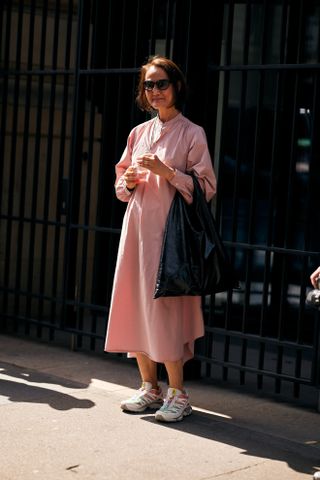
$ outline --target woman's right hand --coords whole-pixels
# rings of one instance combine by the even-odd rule
[[[310,278],[311,282],[314,287],[314,288],[318,288],[317,281],[320,276],[320,267],[319,267],[311,274]]]
[[[138,180],[137,169],[133,166],[129,166],[123,175],[123,177],[126,183],[126,187],[130,189],[134,188],[138,182]]]

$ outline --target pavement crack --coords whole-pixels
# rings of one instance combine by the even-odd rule
[[[73,465],[66,468],[66,470],[70,470],[68,471],[73,470],[77,468],[80,467],[80,464],[76,464],[78,465]]]
[[[233,474],[237,472],[248,470],[255,467],[267,462],[263,461],[263,462],[259,462],[240,468],[224,472],[207,477],[203,477],[199,480],[210,480],[229,475]]]

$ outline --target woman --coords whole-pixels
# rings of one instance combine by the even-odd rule
[[[105,348],[108,352],[128,352],[128,356],[136,358],[143,385],[132,398],[121,402],[121,408],[126,411],[141,412],[148,408],[158,408],[155,415],[156,420],[168,422],[180,421],[192,412],[189,397],[183,386],[183,364],[194,356],[194,340],[204,334],[203,317],[201,307],[201,297],[170,297],[153,299],[165,223],[176,189],[181,193],[187,202],[192,203],[193,179],[185,172],[192,172],[198,177],[208,202],[216,191],[216,181],[204,131],[182,115],[181,110],[186,94],[186,84],[183,74],[175,63],[163,56],[153,56],[141,67],[137,98],[137,104],[143,111],[158,113],[152,119],[137,126],[130,132],[125,150],[116,168],[116,178],[115,187],[117,198],[128,203],[123,222],[113,286]],[[169,387],[165,399],[158,384],[157,373],[157,363],[164,363],[167,372]]]

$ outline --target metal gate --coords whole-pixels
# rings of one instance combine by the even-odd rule
[[[311,271],[319,262],[319,218],[318,209],[320,136],[319,81],[320,1],[216,1],[202,9],[202,1],[49,0],[7,1],[0,5],[0,70],[1,93],[0,170],[1,200],[0,263],[1,331],[64,344],[72,343],[72,347],[102,352],[116,255],[124,207],[114,196],[114,166],[123,151],[129,129],[146,118],[134,104],[138,68],[150,54],[161,53],[172,57],[186,73],[190,91],[186,116],[205,127],[218,179],[218,195],[212,206],[242,286],[242,290],[203,299],[207,335],[197,345],[197,357],[204,378],[231,380],[271,391],[299,395],[301,389],[316,393],[319,380],[319,341],[318,314],[305,309],[304,301]]]

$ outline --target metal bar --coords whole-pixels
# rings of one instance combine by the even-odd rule
[[[1,2],[0,5],[0,24],[1,32],[5,31],[4,24],[5,26],[5,19],[4,21],[5,16],[5,12],[4,14],[5,8],[5,2]],[[2,43],[3,38],[1,34],[0,37],[0,52],[3,52],[3,48]],[[0,64],[2,63],[2,59],[0,56]]]
[[[284,228],[285,233],[284,242],[285,247],[290,246],[289,240],[290,228],[291,213],[289,206],[293,204],[293,185],[295,165],[296,158],[295,155],[296,126],[297,103],[298,91],[298,77],[296,73],[294,80],[294,89],[292,101],[292,115],[289,115],[292,119],[290,145],[290,150],[289,155],[290,161],[288,166],[288,170],[287,197],[287,208],[290,215],[286,215]]]
[[[248,64],[249,54],[250,37],[251,17],[251,1],[247,0],[246,7],[245,19],[244,32],[243,56],[242,61],[244,65]]]
[[[225,336],[224,345],[224,359],[223,366],[224,364],[223,371],[223,380],[227,381],[226,380],[228,379],[228,375],[229,367],[231,363],[229,359],[230,351],[230,338],[232,338],[228,335]]]
[[[227,24],[227,41],[225,51],[225,59],[224,57],[221,62],[230,63],[231,59],[232,47],[233,23],[234,19],[234,5],[230,4],[227,9],[228,9]],[[223,76],[223,78],[220,73],[220,79],[223,83],[223,92],[221,124],[225,125],[228,107],[228,101],[230,85],[230,75],[227,71]],[[225,316],[225,328],[228,329],[231,321],[231,292],[229,292],[227,302]],[[222,129],[219,154],[224,151],[226,140],[227,142],[225,129]],[[219,168],[217,177],[218,189],[224,172],[224,162],[219,162]],[[219,225],[221,211],[221,203],[219,195],[216,201],[216,218]],[[234,249],[231,253],[231,262],[234,263]],[[227,370],[224,370],[224,376],[227,376]],[[211,313],[211,319],[215,318]],[[227,242],[225,246],[228,246]]]
[[[235,176],[233,193],[232,198],[232,232],[231,237],[234,242],[238,241],[237,240],[238,221],[239,207],[239,190],[241,161],[242,137],[243,121],[245,109],[245,101],[247,81],[246,71],[245,73],[241,78],[241,89],[239,103],[238,123],[237,130],[236,146],[235,157]]]
[[[223,329],[217,327],[211,328],[206,327],[206,332],[228,337],[232,338],[236,338],[239,340],[248,340],[254,341],[260,343],[265,346],[268,345],[278,346],[280,345],[285,348],[293,348],[293,349],[297,347],[297,343],[292,342],[285,340],[279,340],[274,337],[260,337],[259,335],[251,333],[244,333],[236,331],[229,330],[227,331]],[[307,352],[312,352],[313,348],[312,346],[304,344],[298,344],[298,347]]]
[[[208,67],[209,71],[215,72],[216,71],[251,71],[263,71],[267,70],[274,71],[290,71],[313,70],[318,71],[320,68],[320,64],[311,64],[303,63],[305,64],[287,63],[282,64],[251,64],[243,65],[239,64],[223,65],[209,65]]]
[[[240,139],[243,128],[246,100],[248,80],[247,72],[243,72],[242,75],[241,89],[242,89],[240,102],[239,123],[238,131],[239,135],[237,142],[236,159],[237,167],[237,171],[236,175],[240,175],[241,158],[239,154],[240,146]],[[248,252],[246,256],[245,279],[244,306],[243,305],[242,325],[241,329],[243,333],[246,331],[246,324],[249,313],[250,293],[250,276],[251,252]],[[243,56],[242,60],[243,64],[248,64],[249,54],[251,18],[251,3],[249,0],[246,5],[244,32]],[[241,346],[241,358],[240,362],[242,366],[246,366],[247,354],[247,343],[246,339],[242,339]],[[240,385],[245,385],[245,370],[240,370]],[[233,201],[233,205],[238,215],[239,210],[239,203],[235,204],[236,192]],[[234,220],[235,228],[237,228],[237,221]],[[232,238],[234,239],[234,234]]]
[[[156,0],[153,0],[152,2],[150,18],[150,47],[148,52],[148,56],[152,54],[150,53],[155,51],[155,37],[154,30],[156,14],[156,10],[155,6]]]
[[[280,93],[280,77],[277,73],[276,82],[275,101],[274,116],[273,125],[274,123],[272,141],[271,166],[270,175],[271,179],[269,191],[268,212],[268,220],[269,218],[267,233],[268,237],[267,242],[270,246],[273,242],[273,214],[275,206],[275,200],[276,178],[276,163],[278,151],[278,143],[280,131],[279,125],[280,107],[281,98]]]
[[[305,310],[306,288],[306,282],[310,280],[306,277],[305,273],[308,269],[308,258],[304,257],[301,260],[303,267],[300,274],[301,278],[300,285],[300,298],[298,316],[297,326],[296,341],[298,343],[303,343],[303,327],[305,320]]]
[[[302,49],[303,45],[302,42],[302,38],[303,34],[305,34],[304,28],[305,24],[305,4],[304,0],[300,0],[300,3],[298,7],[299,11],[298,18],[298,32],[297,53],[297,57],[296,59],[299,64],[302,56]]]
[[[26,200],[26,183],[28,164],[29,134],[30,126],[31,96],[31,77],[27,77],[25,97],[24,116],[23,138],[22,155],[22,160],[20,180],[20,192],[19,215],[19,219],[17,241],[17,251],[16,274],[15,283],[17,291],[20,290],[22,274],[22,259],[24,231],[25,226],[23,220],[25,212]],[[28,54],[27,64],[31,69],[33,58],[35,19],[35,0],[32,0],[30,7],[29,18]],[[19,295],[15,295],[15,313],[18,314],[19,310]]]
[[[261,310],[261,314],[259,322],[259,333],[262,337],[266,334],[266,330],[268,322],[268,311],[269,299],[270,291],[269,293],[270,280],[271,260],[271,256],[270,252],[266,252],[265,256],[264,267],[263,282],[262,297]]]
[[[18,76],[58,76],[74,76],[74,69],[49,69],[44,67],[41,69],[26,69],[22,70],[0,69],[0,76],[6,77],[11,76],[15,77]],[[86,76],[87,75],[111,75],[134,74],[138,73],[139,69],[135,67],[131,67],[127,68],[115,68],[93,69],[79,69],[78,74]]]
[[[60,140],[59,157],[57,177],[58,185],[58,191],[56,207],[56,218],[60,220],[61,218],[61,211],[62,191],[61,193],[65,161],[66,136],[68,109],[69,77],[65,76],[63,79],[63,89],[62,102],[61,117]],[[65,227],[67,225],[59,221],[54,225],[56,226],[54,238],[53,255],[54,260],[53,264],[52,281],[52,293],[53,297],[57,297],[58,287],[62,283],[58,277],[59,267],[59,262],[60,258],[63,254],[60,249],[60,239],[61,227]],[[73,0],[69,0],[68,5],[67,18],[66,41],[64,59],[64,65],[67,70],[70,66],[71,45],[72,39],[73,2]],[[56,311],[55,304],[52,304],[50,315],[51,324],[55,322]],[[47,225],[51,225],[49,221]]]
[[[78,6],[77,33],[77,47],[75,68],[73,72],[74,76],[74,86],[73,105],[72,109],[73,113],[72,128],[72,140],[70,157],[69,174],[70,185],[69,189],[68,202],[69,208],[66,217],[66,226],[64,244],[63,278],[63,300],[61,321],[60,325],[65,329],[68,312],[73,318],[74,316],[67,308],[67,299],[72,296],[71,289],[72,278],[73,272],[69,272],[71,265],[69,264],[71,252],[72,252],[72,255],[76,255],[76,251],[72,251],[73,250],[71,246],[74,243],[71,237],[71,230],[69,227],[73,217],[71,207],[74,189],[73,185],[75,168],[74,163],[77,161],[76,156],[76,147],[78,124],[78,112],[79,90],[79,70],[81,66],[82,29],[84,10],[83,1],[79,1]]]
[[[225,127],[227,123],[228,108],[229,102],[229,96],[231,79],[230,72],[226,71],[222,74],[222,69],[220,72],[220,79],[223,83],[223,96],[222,107],[221,130],[222,132],[221,136],[220,153],[225,151],[225,146],[228,141]],[[227,29],[225,53],[224,58],[221,58],[221,63],[230,64],[231,60],[232,52],[233,26],[235,16],[234,7],[234,3],[230,2],[229,6],[224,8],[227,13]],[[223,191],[223,176],[225,167],[224,162],[219,162],[218,181],[218,185],[216,203],[216,214],[217,222],[220,222],[221,208],[221,200],[222,196],[219,195],[219,190],[222,186]],[[225,328],[229,330],[232,319],[232,293],[230,290],[228,294],[225,315]],[[235,250],[232,248],[230,257],[232,264],[234,264],[235,258]],[[234,243],[228,242],[225,246],[230,246]],[[225,369],[223,375],[227,376],[227,372]],[[220,180],[221,177],[222,183]]]
[[[227,17],[227,28],[226,37],[227,41],[225,57],[222,61],[223,62],[224,62],[222,66],[224,67],[231,64],[232,48],[232,43],[234,30],[233,29],[233,24],[235,16],[234,7],[234,1],[230,1],[229,4],[224,7],[228,10]],[[215,66],[212,67],[215,68]]]
[[[87,225],[90,221],[90,215],[92,179],[94,152],[95,119],[95,105],[92,100],[90,107],[89,114],[89,126],[88,151],[86,158],[86,168],[84,198],[84,213],[83,223]],[[89,230],[84,230],[83,233],[82,249],[81,256],[82,256],[81,265],[79,276],[79,296],[80,302],[86,297],[88,249],[89,237]],[[91,323],[91,332],[94,333],[96,329],[95,315],[94,317],[93,315]],[[79,312],[79,329],[83,324],[83,311],[82,308]],[[94,36],[92,43],[91,58],[93,58],[94,51],[97,47]],[[92,81],[90,85],[91,93],[91,98],[93,98],[93,89],[94,85]],[[95,342],[93,338],[91,340],[91,349],[94,350]],[[99,14],[96,9],[95,15]]]
[[[279,344],[277,350],[277,363],[275,381],[275,393],[280,393],[281,389],[281,381],[284,377],[283,372],[282,374],[283,362],[283,346]]]
[[[281,30],[280,43],[279,62],[282,64],[286,63],[285,62],[286,49],[287,33],[287,29],[288,17],[290,9],[288,5],[288,0],[283,0],[282,6],[281,19]]]
[[[267,4],[267,0],[263,0],[262,13],[262,31],[261,35],[262,41],[262,45],[260,55],[260,63],[264,65],[267,54],[267,45],[268,47],[267,38],[267,29],[269,22],[269,18],[267,10],[268,5]]]
[[[217,65],[208,64],[208,72],[221,72],[262,71],[269,70],[272,71],[291,71],[312,70],[316,71],[320,70],[320,63],[296,63],[292,64],[288,63],[279,64],[251,64],[243,65],[239,64]],[[69,69],[71,70],[58,69],[54,70],[50,69],[44,69],[40,70],[36,69],[32,70],[8,70],[0,69],[0,76],[6,77],[9,76],[45,76],[51,76],[56,75],[61,76],[65,75],[69,76],[73,76],[75,70]],[[139,73],[139,69],[135,67],[121,68],[88,69],[80,69],[78,73],[81,75],[101,75],[105,76],[112,75],[135,75]]]
[[[29,243],[27,278],[27,288],[29,291],[33,291],[34,277],[34,272],[35,264],[34,259],[35,257],[36,225],[34,221],[37,215],[39,174],[40,164],[41,132],[43,112],[44,82],[44,76],[39,76],[38,81],[38,85],[36,125],[35,143],[32,182],[33,187],[32,191],[31,208],[31,217],[33,220],[31,223]],[[43,67],[45,63],[46,43],[46,30],[48,10],[48,0],[44,0],[43,6],[41,24],[40,60],[40,67]],[[30,298],[27,298],[26,305],[26,315],[31,315],[32,304]],[[26,335],[30,332],[26,330]]]
[[[302,359],[302,351],[298,349],[296,352],[295,367],[295,378],[300,379],[301,375]],[[300,384],[298,380],[296,383],[295,381],[293,386],[294,388],[294,396],[295,398],[299,398],[300,390]]]
[[[264,252],[272,252],[281,253],[285,255],[289,255],[312,256],[319,256],[319,252],[313,251],[308,251],[289,248],[285,248],[281,247],[264,245],[258,244],[249,244],[241,242],[230,242],[224,239],[224,243],[226,246],[242,248],[248,250],[254,250]]]
[[[276,297],[280,304],[278,307],[278,312],[277,316],[278,320],[277,329],[277,336],[279,340],[283,340],[284,330],[284,325],[286,309],[286,304],[287,282],[287,262],[285,257],[281,257],[279,260],[279,268],[276,273],[279,275],[279,283],[276,284],[276,288],[280,286],[280,296],[276,292]],[[279,369],[281,365],[279,362]]]
[[[206,326],[205,328],[206,332],[222,336],[226,336],[234,338],[251,340],[257,342],[261,342],[259,343],[274,345],[274,346],[281,345],[284,347],[294,348],[298,345],[296,343],[284,340],[279,340],[275,337],[262,337],[257,334],[247,333],[240,332],[236,330],[226,330],[222,328],[216,327],[210,327]],[[299,344],[299,348],[300,348],[306,351],[312,351],[312,346],[305,344]]]
[[[294,376],[276,372],[274,372],[267,370],[263,370],[261,371],[255,368],[247,366],[242,366],[234,362],[229,362],[231,361],[226,362],[212,358],[204,357],[200,355],[196,355],[196,359],[211,364],[220,366],[224,368],[233,369],[239,371],[243,370],[247,373],[250,373],[262,375],[266,377],[273,378],[277,382],[286,381],[295,383],[295,382],[299,381],[300,385],[306,385],[313,386],[313,384],[310,380],[302,378],[297,379]]]
[[[6,236],[6,243],[5,256],[6,260],[4,270],[4,281],[5,285],[10,285],[11,283],[10,275],[11,271],[10,267],[13,255],[12,254],[13,247],[12,236],[12,220],[9,218],[12,216],[14,207],[14,191],[16,171],[17,134],[18,126],[19,105],[20,83],[20,78],[16,77],[14,83],[14,95],[13,106],[12,129],[9,176],[8,201],[7,211],[9,219],[7,223]],[[21,58],[22,31],[23,19],[23,2],[19,0],[18,13],[17,38],[15,63],[17,68],[20,68]],[[17,328],[16,322],[14,325],[14,332]],[[4,311],[9,307],[6,303]],[[17,302],[17,297],[15,297],[15,305]]]
[[[73,110],[72,133],[69,173],[70,185],[68,203],[70,206],[66,218],[67,227],[65,238],[65,258],[63,279],[63,289],[65,298],[75,297],[77,288],[76,267],[78,232],[74,229],[69,228],[70,224],[78,219],[79,213],[80,182],[81,180],[81,164],[84,122],[85,93],[85,85],[79,74],[79,70],[82,66],[87,64],[88,58],[89,34],[89,23],[91,8],[91,2],[79,1],[79,8],[78,26],[77,37],[77,54],[75,68],[74,95]],[[68,322],[72,327],[78,321],[77,312],[64,307],[63,312],[63,323]]]
[[[278,72],[293,71],[311,71],[318,72],[320,69],[320,64],[309,64],[274,64],[236,65],[224,65],[216,66],[208,65],[208,70],[213,73],[218,72],[252,72],[259,71],[257,72],[272,71]],[[16,72],[14,71],[5,71],[0,69],[0,77],[35,76],[35,77],[48,76],[73,76],[74,72],[73,70],[52,70],[48,69],[44,70],[34,70],[30,71],[24,70]],[[100,75],[102,76],[127,75],[136,75],[140,71],[136,68],[123,68],[119,69],[102,69],[82,70],[78,71],[80,76],[96,76]]]
[[[258,228],[254,219],[261,216],[259,214],[255,215],[257,210],[259,207],[258,200],[259,196],[257,190],[259,188],[258,181],[259,167],[258,163],[260,151],[259,150],[259,145],[262,134],[262,113],[263,103],[264,81],[265,77],[262,71],[257,79],[257,103],[255,119],[254,146],[253,146],[251,174],[251,178],[248,219],[248,239],[251,244],[254,240],[254,236]],[[262,327],[263,309],[267,310],[268,300],[268,282],[266,282],[266,277],[264,274],[263,293],[263,299],[261,307],[260,325],[259,330],[261,331]],[[248,285],[249,279],[253,278],[252,274],[253,270],[253,256],[248,254],[247,259],[246,272],[248,272],[248,281],[246,278],[246,290],[249,290]],[[243,317],[243,329],[247,329],[247,314],[244,308]],[[250,303],[250,294],[248,298],[248,303]],[[265,24],[265,15],[264,17],[264,26]]]
[[[165,55],[170,58],[172,54],[172,50],[171,41],[174,35],[174,27],[176,19],[175,16],[175,6],[176,8],[175,2],[167,2],[166,14],[165,23]],[[184,2],[184,8],[187,9],[187,5],[185,4],[188,2]],[[188,41],[186,50],[188,51],[188,47],[189,43]],[[189,10],[190,12],[190,8],[189,6]]]
[[[242,140],[244,128],[244,122],[246,107],[247,74],[245,70],[240,77],[239,83],[241,84],[239,98],[237,98],[237,125],[234,159],[235,163],[233,191],[231,201],[232,206],[231,211],[231,238],[233,242],[237,242],[239,229],[240,194],[241,174],[241,168],[243,160],[243,150],[244,146]],[[247,314],[249,302],[250,282],[248,275],[247,263],[245,271],[245,278],[244,299],[242,311],[242,319]],[[248,52],[243,52],[243,60],[247,60]],[[249,252],[246,258],[248,259]],[[231,92],[229,94],[231,98]]]
[[[92,196],[92,187],[94,153],[95,131],[96,107],[94,101],[91,101],[89,112],[89,124],[88,147],[87,145],[88,152],[83,160],[86,166],[85,173],[85,178],[83,224],[88,225],[90,221],[90,211]],[[81,302],[86,298],[87,278],[88,278],[87,271],[89,236],[90,230],[83,230],[81,257],[81,265],[79,275],[79,297],[78,301]],[[97,48],[97,39],[94,35],[91,42],[91,59],[94,59],[94,53]],[[83,309],[79,309],[78,316],[78,325],[80,329],[83,324],[83,319],[84,313]],[[96,329],[95,315],[91,315],[91,333],[94,333]],[[90,98],[94,99],[94,83],[92,80],[89,85],[90,91]],[[96,25],[99,20],[99,11],[97,8],[95,12],[94,24]],[[95,341],[93,336],[90,345],[94,351]],[[82,338],[78,337],[78,346],[81,346]],[[125,27],[122,31],[126,31]]]
[[[48,251],[48,227],[49,205],[51,193],[50,191],[52,162],[53,140],[53,135],[56,95],[56,76],[51,76],[51,83],[49,103],[48,120],[47,143],[45,164],[44,183],[43,214],[44,225],[42,231],[40,261],[40,270],[39,274],[40,282],[39,290],[41,295],[44,293],[46,284],[47,259]],[[55,16],[54,20],[53,33],[52,66],[56,69],[58,55],[59,33],[60,5],[60,0],[56,0]],[[38,316],[40,324],[43,319],[43,313],[44,303],[40,299],[38,309]],[[38,336],[41,337],[41,327],[38,328]],[[51,329],[50,336],[52,337],[53,332]]]
[[[264,252],[277,253],[281,253],[285,255],[314,257],[319,258],[319,251],[311,251],[292,249],[288,249],[280,247],[264,245],[260,244],[249,244],[241,242],[231,242],[227,240],[224,240],[224,244],[228,247],[237,248],[247,250],[254,250]],[[120,234],[121,230],[120,228],[104,227],[91,225],[75,224],[71,224],[70,228],[93,231],[108,233]],[[49,225],[56,226],[65,227],[67,223],[56,221],[50,221],[46,222],[42,219],[37,218],[33,219],[29,217],[24,217],[23,221],[27,223],[35,223],[41,225],[45,223]],[[0,219],[8,220],[11,219],[14,221],[19,221],[20,217],[12,215],[10,218],[8,215],[0,215]]]
[[[8,77],[3,77],[1,107],[2,111],[1,116],[0,141],[0,158],[5,159],[4,151],[5,153],[6,141],[7,118],[8,106],[8,85],[9,81]],[[8,69],[10,58],[10,41],[12,17],[11,7],[8,6],[6,10],[6,15],[3,16],[6,21],[4,27],[5,34],[4,35],[4,45],[3,49],[4,53],[4,66]],[[1,211],[3,211],[4,201],[4,175],[3,177],[4,169],[4,161],[0,161],[0,196],[1,200],[0,205]],[[7,312],[8,298],[4,293],[2,301],[2,312]],[[4,267],[1,277],[2,282],[6,285],[5,280],[5,275],[8,275]],[[1,230],[4,230],[3,225],[3,221],[1,225]],[[5,222],[7,229],[9,221]]]
[[[91,312],[91,327],[90,332],[92,336],[90,342],[90,348],[93,352],[95,350],[97,337],[96,331],[97,329],[97,316],[95,313]],[[103,336],[103,340],[105,340],[105,336]]]
[[[260,372],[264,370],[265,350],[265,344],[266,343],[262,342],[260,343],[259,344],[259,352],[258,369]],[[263,387],[263,375],[259,374],[257,376],[257,387],[258,389],[262,389]]]
[[[120,228],[105,227],[101,227],[92,225],[73,224],[69,227],[71,228],[90,231],[94,231],[106,233],[110,233],[119,234],[121,230]],[[43,219],[37,218],[33,219],[29,217],[24,217],[22,220],[26,223],[33,223],[38,225],[42,225],[46,224],[50,226],[65,227],[68,225],[64,222],[49,220],[46,223]],[[0,219],[7,220],[11,219],[18,222],[20,221],[20,217],[15,215],[10,216],[6,215],[0,215]],[[301,253],[303,254],[303,250]]]
[[[39,276],[40,282],[39,289],[41,296],[44,293],[46,284],[47,254],[48,256],[48,221],[50,196],[51,170],[52,159],[53,139],[53,130],[55,109],[56,89],[56,77],[52,75],[51,82],[48,115],[48,125],[47,140],[46,159],[44,169],[44,180],[43,217],[44,223],[41,234],[40,261],[40,269]],[[52,65],[54,69],[57,65],[58,51],[60,6],[60,0],[57,0],[53,30]],[[38,312],[39,324],[42,321],[44,304],[40,299],[38,307]],[[42,330],[40,325],[38,331],[38,336],[40,339]],[[50,331],[50,336],[52,336],[52,331]]]
[[[65,301],[68,305],[76,307],[89,309],[102,311],[104,312],[108,311],[108,307],[95,304],[91,303],[81,302],[77,299],[70,300],[66,300],[61,296],[56,298],[45,294],[31,293],[27,291],[20,289],[18,292],[20,296],[36,300],[40,300],[44,301],[51,302],[58,304],[63,304]],[[10,288],[1,287],[0,291],[3,291],[9,294],[13,295],[17,292],[16,289]]]
[[[318,390],[318,401],[317,410],[320,411],[320,354],[320,317],[319,312],[316,312],[315,318],[314,339],[313,359],[312,366],[311,374],[313,382]]]
[[[241,356],[240,365],[244,367],[246,367],[247,355],[247,348],[248,346],[247,341],[246,339],[242,339],[241,346]],[[240,370],[240,385],[244,385],[245,383],[245,370]]]
[[[98,339],[102,340],[106,337],[99,335],[94,335],[89,332],[81,331],[78,329],[68,327],[62,328],[58,325],[53,325],[47,321],[45,319],[41,324],[42,329],[48,328],[49,330],[53,329],[55,331],[61,331],[65,332],[78,334],[85,337]],[[16,320],[17,323],[22,322],[29,326],[25,330],[29,330],[30,325],[38,326],[39,323],[38,320],[31,317],[26,317],[21,315],[17,316],[18,317],[9,314],[5,315],[5,319]]]

